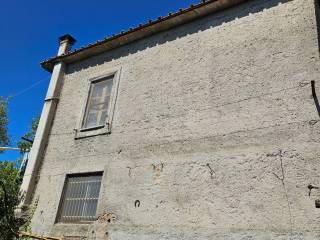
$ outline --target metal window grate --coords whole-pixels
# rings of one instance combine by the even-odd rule
[[[99,195],[102,177],[102,173],[93,173],[95,174],[77,175],[71,175],[67,176],[65,185],[62,197],[57,220],[58,222],[73,223],[94,221],[96,218],[96,211]]]

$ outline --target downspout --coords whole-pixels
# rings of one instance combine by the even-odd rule
[[[35,186],[35,184],[38,174],[39,168],[41,164],[51,128],[52,124],[55,114],[58,102],[66,66],[64,62],[58,62],[54,66],[45,101],[39,122],[34,141],[30,152],[27,166],[23,177],[23,181],[20,188],[23,198],[17,210],[23,210],[31,204]],[[68,52],[73,44],[75,43],[75,39],[69,35],[65,35],[59,38],[59,45],[58,56],[62,55]]]

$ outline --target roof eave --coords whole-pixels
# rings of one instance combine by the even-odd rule
[[[164,17],[160,17],[154,21],[149,21],[148,23],[118,34],[111,37],[79,49],[60,56],[56,56],[41,63],[41,65],[46,71],[52,72],[55,64],[62,61],[68,64],[76,62],[102,53],[125,45],[138,40],[142,39],[160,32],[168,30],[196,19],[228,8],[249,0],[210,0],[208,1],[203,1],[196,5],[192,5],[188,8],[175,13]]]

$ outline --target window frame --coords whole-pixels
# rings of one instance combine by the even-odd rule
[[[77,139],[94,136],[98,135],[109,134],[111,133],[112,124],[118,91],[120,75],[121,73],[121,67],[110,69],[109,70],[98,76],[88,79],[87,87],[86,92],[85,98],[83,102],[82,108],[79,119],[77,124],[77,128],[75,128],[75,139]],[[90,96],[92,85],[96,82],[103,81],[103,79],[111,77],[109,76],[113,76],[113,81],[112,88],[110,96],[110,100],[107,119],[103,125],[96,126],[87,128],[82,128],[86,115],[86,111],[90,100]]]
[[[64,178],[64,181],[62,186],[63,188],[60,197],[59,203],[55,220],[55,224],[67,224],[71,225],[84,224],[90,224],[96,220],[88,221],[79,221],[71,222],[61,221],[61,216],[63,208],[63,203],[65,199],[65,196],[67,188],[68,178],[73,177],[77,177],[96,176],[101,176],[101,181],[100,186],[98,199],[96,209],[95,218],[97,218],[97,214],[100,202],[101,202],[101,198],[102,190],[103,185],[104,171],[95,171],[95,172],[75,173],[66,174]]]
[[[88,94],[86,104],[84,111],[83,118],[82,118],[80,131],[89,131],[105,127],[108,123],[108,119],[110,115],[111,101],[111,100],[113,97],[113,93],[112,91],[114,87],[113,85],[114,81],[115,75],[111,74],[113,75],[104,76],[103,78],[95,79],[91,79],[90,81]],[[111,79],[112,76],[112,87],[110,95],[110,99],[109,103],[108,110],[107,109],[108,114],[104,124],[99,125],[91,127],[83,127],[83,126],[87,120],[88,116],[90,101],[92,101],[92,93],[94,85],[94,84],[105,81],[110,81]]]

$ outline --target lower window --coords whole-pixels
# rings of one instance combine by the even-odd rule
[[[81,223],[90,222],[96,220],[96,212],[100,189],[102,176],[102,172],[97,173],[68,175],[67,176],[60,204],[57,218],[57,222],[70,223]]]

